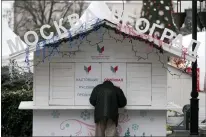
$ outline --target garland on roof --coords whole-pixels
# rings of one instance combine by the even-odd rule
[[[62,57],[68,56],[66,57],[71,57],[76,55],[76,52],[80,52],[80,47],[83,41],[84,38],[90,46],[99,46],[97,45],[103,42],[103,38],[105,34],[108,34],[109,37],[114,39],[116,42],[116,43],[120,42],[121,44],[124,40],[128,39],[131,44],[132,48],[132,50],[137,58],[138,62],[140,60],[147,60],[150,53],[156,52],[155,53],[159,58],[158,60],[162,65],[163,68],[167,69],[167,70],[171,75],[175,75],[180,77],[184,71],[181,72],[181,74],[174,74],[167,68],[167,64],[163,64],[165,63],[162,61],[159,53],[163,53],[163,50],[161,46],[156,45],[152,42],[150,42],[140,37],[130,35],[120,31],[116,28],[109,26],[104,23],[100,26],[94,26],[94,28],[86,32],[80,33],[76,35],[73,38],[69,33],[70,37],[69,38],[65,38],[55,43],[51,44],[45,44],[42,50],[43,54],[43,58],[42,61],[39,61],[35,64],[31,66],[36,66],[40,64],[41,63],[43,63],[46,58],[51,59],[49,58],[55,55],[55,52]],[[134,45],[136,39],[137,40],[147,43],[149,45],[148,48],[150,50],[147,54],[146,52],[146,57],[138,56],[137,53],[138,51],[134,49],[135,43]],[[76,51],[72,51],[64,52],[66,51],[61,51],[58,49],[60,45],[62,42],[67,43],[65,42],[69,42],[68,46],[72,47],[76,46],[78,48]],[[100,37],[100,41],[92,44],[92,40],[89,40],[87,36],[93,31],[97,32]],[[119,34],[123,36],[123,38],[121,39],[115,38],[115,37],[111,35],[111,30],[117,34]],[[45,55],[45,52],[46,48],[50,48],[52,49],[50,53],[47,55]],[[101,32],[100,29],[102,27],[106,28],[109,30],[107,31]],[[159,50],[157,50],[155,51],[153,47],[154,47]],[[35,52],[38,54],[40,53]],[[80,41],[79,43],[77,42]]]
[[[108,36],[116,41],[116,43],[120,42],[121,43],[125,40],[129,40],[129,43],[131,43],[131,48],[137,58],[138,62],[140,60],[147,60],[149,55],[150,54],[154,52],[158,57],[158,61],[162,64],[162,68],[166,69],[173,77],[175,75],[180,77],[183,73],[186,73],[186,71],[181,71],[181,73],[179,74],[175,74],[170,71],[167,67],[167,63],[166,65],[163,61],[161,61],[160,53],[163,53],[163,50],[161,46],[159,48],[159,46],[140,37],[136,36],[132,36],[120,31],[116,28],[114,28],[110,26],[107,26],[105,23],[100,26],[96,26],[92,29],[87,32],[80,33],[73,37],[69,34],[70,36],[71,37],[60,40],[55,43],[51,44],[46,44],[44,45],[42,50],[43,54],[43,58],[42,60],[37,62],[36,64],[30,65],[29,60],[29,48],[27,48],[26,57],[25,61],[27,65],[26,67],[27,69],[33,66],[37,66],[42,63],[44,63],[45,59],[51,60],[49,59],[56,54],[60,55],[62,57],[72,57],[76,55],[76,52],[81,52],[80,47],[83,42],[84,38],[90,46],[97,46],[101,43],[103,42],[104,35],[108,35]],[[138,56],[137,54],[138,50],[135,50],[135,41],[138,40],[146,43],[147,45],[148,43],[148,47],[146,51],[146,57]],[[69,42],[68,46],[71,47],[77,47],[77,50],[75,51],[70,51],[66,52],[64,51],[60,51],[60,45],[62,42],[67,43],[65,42]],[[92,40],[89,40],[87,36],[93,31],[97,32],[100,39],[101,40],[95,43],[92,43]],[[121,35],[122,37],[123,35],[122,39],[112,36],[111,31]],[[30,83],[32,81],[32,77],[29,77],[28,76],[26,85]],[[46,48],[51,50],[48,55],[45,55]],[[102,27],[109,29],[106,32],[106,30],[102,32],[100,28]],[[37,50],[36,54],[39,55],[40,49],[39,52]],[[153,48],[154,46],[156,49],[156,50]],[[21,68],[18,66],[17,66],[17,67]]]

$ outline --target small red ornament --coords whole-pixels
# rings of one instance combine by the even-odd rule
[[[169,28],[171,25],[172,24],[168,24]]]

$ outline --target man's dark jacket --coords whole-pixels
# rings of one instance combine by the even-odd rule
[[[119,88],[113,85],[113,83],[109,81],[105,81],[104,83],[99,85],[94,88],[90,97],[90,102],[95,108],[94,118],[95,122],[96,123],[106,118],[107,119],[112,119],[113,121],[117,123],[118,119],[118,108],[122,108],[122,107],[126,106],[127,102],[126,98],[122,90]]]

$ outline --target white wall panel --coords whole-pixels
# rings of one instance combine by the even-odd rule
[[[161,76],[152,76],[152,87],[162,87],[166,88],[167,86],[167,78],[163,75],[159,75]]]
[[[166,107],[167,103],[167,95],[166,90],[168,89],[164,88],[153,88],[152,99],[152,105],[155,106],[159,106]]]
[[[49,65],[46,61],[45,63],[41,63],[38,65],[34,67],[34,93],[35,105],[46,106],[48,106],[49,98]],[[35,61],[36,63],[36,59],[35,57]]]
[[[185,105],[190,103],[190,100],[191,96],[190,96],[192,88],[192,79],[190,75],[183,73],[179,70],[176,69],[172,67],[169,67],[169,71],[170,70],[172,74],[178,74],[181,76],[177,76],[173,75],[173,76],[168,72],[167,71],[168,81],[168,89],[169,89],[167,93],[168,102],[174,102],[174,103],[179,105],[183,107]]]
[[[72,110],[74,111],[65,110],[41,111],[35,110],[33,113],[33,136],[94,136],[95,129],[94,116],[94,112],[91,110]],[[166,136],[166,111],[128,111],[124,110],[126,111],[120,111],[119,114],[120,112],[119,120],[117,128],[118,136],[124,136],[128,129],[130,133],[130,136]]]

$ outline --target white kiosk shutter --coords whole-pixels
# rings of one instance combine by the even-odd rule
[[[50,95],[49,104],[52,105],[74,105],[74,87],[75,67],[74,63],[50,63]]]
[[[151,99],[152,93],[152,83],[151,81],[152,77],[151,70],[152,72],[151,64],[136,64],[128,63],[127,66],[127,96],[128,104],[126,105],[151,105],[151,103],[152,97]]]

